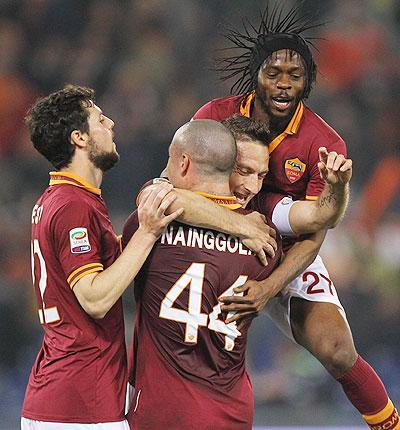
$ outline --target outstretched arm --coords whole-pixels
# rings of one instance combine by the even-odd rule
[[[325,147],[321,147],[319,150],[320,161],[318,165],[321,177],[325,180],[325,186],[321,194],[316,201],[297,201],[291,206],[289,214],[289,223],[294,233],[298,235],[317,232],[322,229],[331,228],[335,227],[341,220],[347,207],[349,199],[349,184],[352,174],[352,160],[346,159],[343,155],[332,152],[328,153]]]
[[[226,324],[233,321],[238,321],[246,317],[255,317],[260,313],[271,298],[275,296],[286,286],[297,277],[313,262],[317,255],[325,237],[327,231],[323,230],[311,235],[300,242],[295,243],[285,256],[282,262],[271,274],[268,278],[262,281],[248,281],[241,287],[234,289],[235,293],[244,292],[245,296],[237,296],[221,297],[219,300],[224,303],[221,307],[222,312],[236,312],[233,316],[226,320]]]

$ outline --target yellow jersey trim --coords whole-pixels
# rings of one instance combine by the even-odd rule
[[[68,283],[70,283],[71,279],[77,274],[83,270],[89,268],[95,267],[101,270],[103,270],[103,265],[100,263],[91,263],[82,266],[73,271],[68,277],[67,280]]]
[[[240,114],[244,116],[249,118],[250,116],[251,111],[251,107],[256,95],[255,91],[252,91],[246,99],[242,101],[240,108]]]
[[[50,172],[50,179],[49,186],[53,185],[66,184],[72,185],[83,188],[97,195],[101,196],[101,189],[94,186],[89,182],[77,175],[73,173],[69,172]]]
[[[278,145],[289,135],[296,134],[301,120],[303,116],[304,112],[304,105],[302,101],[300,101],[289,123],[284,131],[279,135],[268,145],[269,151],[271,153],[275,150]],[[252,104],[255,98],[255,91],[252,91],[246,99],[241,103],[240,110],[240,114],[247,117],[250,117],[251,109]]]
[[[275,150],[284,139],[289,135],[296,134],[301,120],[303,116],[304,110],[304,106],[303,102],[299,102],[299,103],[293,116],[286,128],[284,132],[279,135],[268,145],[269,151],[271,154]]]
[[[211,200],[223,207],[233,210],[240,208],[241,206],[238,202],[237,204],[236,198],[233,196],[216,195],[208,193],[202,192],[196,192],[196,193],[205,197]]]
[[[71,290],[79,280],[83,277],[91,273],[102,271],[103,271],[103,267],[100,268],[98,267],[90,269],[89,269],[78,275],[70,284]]]

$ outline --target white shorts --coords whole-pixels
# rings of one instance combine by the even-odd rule
[[[331,303],[337,306],[345,318],[345,311],[339,300],[336,290],[333,283],[330,279],[326,268],[320,256],[317,256],[313,263],[297,278],[290,283],[280,294],[269,301],[266,307],[266,311],[269,317],[282,332],[291,340],[295,341],[292,332],[290,318],[290,302],[292,297],[298,297],[309,301],[318,302]]]
[[[129,423],[125,420],[118,422],[101,423],[93,424],[71,423],[66,423],[48,422],[33,420],[22,417],[21,420],[21,430],[129,430]]]

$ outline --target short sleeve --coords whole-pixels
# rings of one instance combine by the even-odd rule
[[[266,192],[261,192],[252,200],[251,209],[252,209],[264,215],[268,218],[271,219],[280,234],[286,236],[295,236],[295,235],[290,225],[289,218],[290,209],[296,202],[289,196],[283,194]]]
[[[121,240],[121,246],[122,250],[124,249],[133,235],[139,227],[138,213],[136,209],[130,216],[129,216],[125,223],[123,228],[123,232]]]
[[[318,145],[314,145],[314,148],[312,153],[311,162],[312,167],[311,168],[309,181],[307,185],[306,194],[306,200],[316,200],[322,191],[325,184],[323,180],[320,176],[319,169],[318,170],[319,155],[318,151],[319,147],[325,146],[329,152],[335,151],[339,154],[341,154],[347,157],[347,151],[345,142],[340,138],[331,143],[329,142],[322,142]]]
[[[57,255],[71,289],[83,276],[91,273],[104,270],[102,259],[101,248],[101,243],[102,235],[100,221],[96,218],[95,209],[83,201],[70,201],[57,211],[52,220],[51,229]]]
[[[273,212],[276,206],[286,195],[282,194],[261,191],[250,201],[250,207],[251,209],[260,213],[266,216],[267,218],[272,219]]]

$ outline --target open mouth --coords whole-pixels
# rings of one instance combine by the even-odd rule
[[[274,106],[275,106],[277,110],[283,111],[289,108],[292,102],[292,100],[291,98],[273,97],[272,98],[272,102]]]
[[[243,206],[247,203],[249,195],[247,194],[243,194],[235,192],[234,194],[236,198],[237,202]]]

